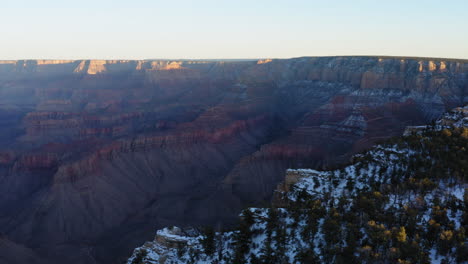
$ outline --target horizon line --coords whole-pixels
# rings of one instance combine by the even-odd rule
[[[23,59],[25,58],[17,59],[0,59],[0,61],[40,61],[38,60],[47,61],[201,61],[228,61],[235,62],[263,60],[285,60],[307,58],[328,58],[351,57],[365,57],[372,58],[395,59],[411,59],[418,60],[416,59],[431,60],[442,60],[459,61],[468,62],[468,58],[444,57],[418,56],[390,55],[327,55],[309,56],[305,56],[291,57],[270,57],[248,58],[148,58],[142,59],[114,58],[110,59],[90,58],[81,58],[77,59],[63,58],[33,58]]]

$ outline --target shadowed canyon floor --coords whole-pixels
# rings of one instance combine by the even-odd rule
[[[468,102],[468,61],[443,59],[376,57],[305,57],[282,60],[236,61],[0,61],[0,233],[0,262],[13,263],[69,262],[74,263],[119,263],[127,258],[135,247],[152,238],[153,229],[169,225],[230,225],[243,207],[268,202],[287,168],[319,168],[347,160],[351,154],[369,147],[379,140],[401,134],[406,126],[425,124],[450,109]],[[25,257],[15,259],[18,254]]]

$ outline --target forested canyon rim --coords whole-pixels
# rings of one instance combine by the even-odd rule
[[[397,137],[380,144],[365,152],[355,155],[351,162],[333,170],[293,169],[287,170],[284,180],[276,190],[271,205],[266,208],[246,208],[240,215],[239,224],[236,229],[226,231],[211,229],[167,227],[156,232],[155,238],[135,250],[127,264],[158,263],[162,264],[251,263],[292,263],[296,264],[331,263],[468,263],[466,232],[468,225],[468,176],[464,173],[468,168],[468,163],[464,162],[468,155],[468,106],[454,109],[432,124],[405,131],[405,137]]]

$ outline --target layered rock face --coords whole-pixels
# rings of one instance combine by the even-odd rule
[[[423,124],[437,117],[446,110],[467,103],[468,62],[460,60],[372,57],[322,57],[280,60],[238,61],[6,61],[0,62],[0,200],[0,230],[8,240],[28,248],[40,261],[82,263],[116,263],[128,257],[134,247],[146,241],[154,228],[173,224],[180,225],[230,224],[242,207],[270,200],[276,186],[283,178],[286,168],[310,167],[319,168],[347,160],[350,154],[368,147],[379,140],[402,133],[406,126]]]

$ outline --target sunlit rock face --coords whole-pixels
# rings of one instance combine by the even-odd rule
[[[131,61],[118,60],[36,61],[32,60],[0,62],[0,221],[0,232],[5,234],[8,240],[23,246],[38,256],[39,261],[82,263],[116,263],[128,257],[132,249],[146,240],[154,228],[170,225],[230,224],[243,206],[263,203],[271,199],[275,186],[283,179],[286,168],[310,167],[319,168],[347,160],[350,154],[368,147],[381,139],[401,134],[406,126],[415,126],[427,123],[449,109],[466,103],[468,62],[459,60],[375,57],[306,57],[286,60],[222,61],[163,61],[153,60]]]

